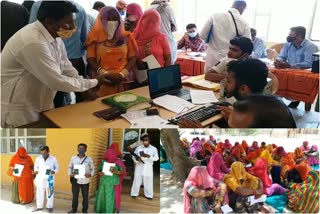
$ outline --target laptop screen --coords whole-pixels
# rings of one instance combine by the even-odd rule
[[[175,90],[181,89],[182,87],[180,69],[180,65],[171,65],[173,66],[164,67],[148,70],[149,88],[150,93],[150,97],[153,98],[164,95]]]

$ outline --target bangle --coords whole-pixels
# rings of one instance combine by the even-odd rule
[[[129,75],[129,71],[125,68],[120,72],[120,75],[124,78],[125,78]]]

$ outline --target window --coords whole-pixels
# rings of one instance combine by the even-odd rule
[[[317,41],[320,41],[320,29],[319,25],[320,21],[320,3],[318,0],[316,10],[315,9],[315,14],[312,26],[311,37],[310,36],[311,40]]]
[[[31,154],[38,154],[40,153],[39,148],[41,145],[46,145],[46,129],[2,129],[1,132],[1,152],[2,154],[11,153],[15,153],[19,147],[25,147],[28,153]]]

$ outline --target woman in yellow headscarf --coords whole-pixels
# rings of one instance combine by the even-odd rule
[[[267,145],[266,149],[262,151],[259,157],[262,158],[266,159],[268,163],[268,168],[270,169],[272,165],[278,165],[278,162],[272,158],[273,148],[274,147],[270,144],[268,145]]]
[[[100,74],[104,74],[108,76],[104,77],[109,80],[109,84],[101,86],[97,94],[99,96],[105,96],[117,93],[123,90],[120,84],[122,82],[133,79],[131,71],[136,62],[136,57],[138,53],[138,48],[135,40],[132,34],[124,30],[124,25],[119,13],[116,8],[108,6],[101,9],[94,25],[92,29],[89,33],[85,44],[87,48],[88,68],[90,75],[94,77]]]
[[[263,185],[262,181],[258,178],[248,173],[245,169],[243,163],[239,162],[234,162],[231,166],[230,173],[226,174],[224,178],[224,182],[227,186],[229,191],[229,204],[231,208],[233,208],[234,212],[247,212],[251,213],[258,208],[258,204],[251,206],[248,201],[248,197],[254,195],[257,197],[259,197],[264,194]]]

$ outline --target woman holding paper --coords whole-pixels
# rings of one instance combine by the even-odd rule
[[[34,165],[33,161],[29,155],[27,153],[26,149],[23,147],[19,147],[16,153],[12,158],[9,165],[10,168],[8,172],[9,176],[12,176],[12,195],[11,199],[13,203],[18,203],[25,204],[30,203],[32,202],[34,197],[33,174],[33,169]]]
[[[139,57],[140,61],[149,55],[153,55],[161,66],[163,67],[171,65],[171,53],[169,44],[166,35],[161,32],[161,19],[160,15],[156,10],[150,9],[144,13],[138,24],[138,25],[133,34],[137,42],[139,50]]]
[[[109,80],[109,84],[101,86],[98,92],[98,96],[106,96],[120,92],[120,83],[127,80],[132,80],[133,78],[130,71],[136,63],[136,57],[138,50],[135,39],[131,33],[124,30],[124,24],[119,13],[115,7],[108,6],[101,9],[92,29],[89,33],[85,44],[87,48],[87,57],[89,73],[94,77],[103,74],[107,76],[105,78]]]
[[[119,149],[114,149],[114,145],[112,148],[107,149],[104,155],[104,159],[100,164],[98,168],[98,173],[101,177],[96,198],[96,204],[95,213],[112,213],[119,212],[120,208],[122,185],[122,181],[126,174],[125,164],[118,158],[120,153]]]

